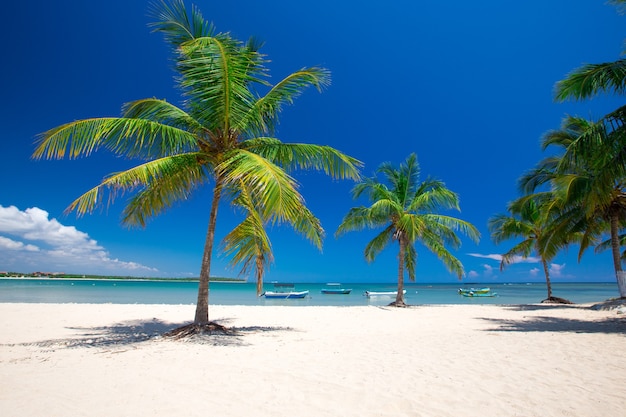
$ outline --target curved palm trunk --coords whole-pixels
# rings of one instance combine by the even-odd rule
[[[404,240],[401,235],[399,239],[400,249],[398,259],[399,257],[398,274],[398,285],[396,298],[395,305],[405,305],[404,298],[403,290],[404,272],[404,264],[406,249],[405,245]]]
[[[610,224],[611,246],[614,266],[620,297],[626,298],[626,276],[623,272],[620,253],[619,230],[619,218],[616,213],[612,213],[610,219]]]
[[[549,273],[549,269],[547,261],[542,257],[541,259],[546,279],[547,289],[547,298],[550,299],[552,298],[552,291],[550,278]]]
[[[259,297],[262,295],[263,291],[263,272],[264,274],[263,262],[262,258],[258,257],[257,257],[256,261],[257,285],[257,296]]]
[[[222,188],[222,180],[217,178],[214,190],[208,227],[201,267],[197,303],[194,321],[194,324],[209,324],[209,319],[208,309],[209,303],[209,284],[212,250],[214,242],[216,219]]]

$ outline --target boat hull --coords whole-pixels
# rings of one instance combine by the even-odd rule
[[[321,292],[323,294],[351,294],[349,293],[353,290],[351,289],[322,289]]]
[[[473,288],[465,289],[461,288],[458,290],[459,294],[471,293],[476,294],[484,294],[491,293],[491,289],[487,287],[483,288]]]
[[[397,291],[378,292],[372,291],[365,291],[365,296],[369,298],[374,297],[394,297],[397,295]],[[403,290],[403,294],[406,294],[406,290]]]
[[[493,297],[497,296],[497,293],[493,292],[488,292],[486,293],[482,292],[478,293],[470,292],[461,292],[460,294],[465,297]]]
[[[298,291],[282,292],[266,291],[263,295],[267,299],[292,299],[305,298],[309,293],[308,289],[304,291]]]

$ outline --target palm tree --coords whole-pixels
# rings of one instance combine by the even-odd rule
[[[610,223],[613,260],[619,289],[621,297],[626,297],[626,275],[622,270],[619,254],[620,249],[617,228],[619,228],[619,214],[623,209],[621,186],[626,175],[626,106],[622,106],[604,117],[590,129],[583,133],[568,149],[564,157],[577,163],[581,158],[589,161],[594,157],[598,159],[594,162],[595,170],[603,175],[605,184],[613,183],[615,187],[604,187],[607,193],[599,204],[612,211]],[[555,89],[555,97],[557,101],[564,101],[570,99],[581,100],[591,98],[601,93],[612,93],[623,95],[626,91],[626,59],[620,59],[614,62],[584,65],[571,72],[565,79],[558,82]],[[612,0],[608,2],[617,7],[620,13],[626,12],[626,0]],[[608,200],[614,200],[616,204],[606,206]]]
[[[532,171],[521,179],[522,188],[528,192],[533,192],[537,187],[549,183],[555,196],[559,201],[561,210],[568,212],[568,216],[561,215],[560,233],[581,234],[580,239],[579,262],[584,252],[590,247],[602,245],[599,241],[602,234],[609,232],[614,266],[621,297],[626,296],[626,290],[620,277],[622,266],[620,247],[620,232],[626,221],[626,173],[620,171],[623,167],[626,150],[615,137],[615,130],[607,128],[605,120],[594,122],[579,117],[567,116],[562,123],[561,129],[548,132],[544,137],[542,144],[544,150],[552,144],[563,149],[563,155],[546,158]]]
[[[212,183],[213,194],[200,273],[197,306],[193,324],[188,329],[193,332],[214,328],[208,316],[208,287],[219,202],[224,194],[238,203],[251,205],[248,214],[258,212],[262,223],[286,222],[320,248],[324,232],[318,220],[306,207],[296,182],[287,172],[296,168],[322,170],[333,177],[358,179],[360,162],[330,147],[310,144],[287,144],[271,136],[282,106],[289,104],[305,89],[312,86],[321,91],[330,81],[329,71],[319,67],[304,68],[289,75],[273,86],[267,80],[266,58],[259,52],[260,44],[253,39],[244,44],[226,33],[217,33],[212,25],[206,22],[196,6],[188,13],[182,0],[155,4],[153,28],[163,34],[175,53],[176,68],[179,73],[177,84],[186,99],[182,108],[158,99],[144,99],[125,104],[122,117],[79,120],[51,129],[43,134],[34,153],[34,158],[55,158],[87,156],[100,148],[141,161],[136,167],[111,175],[73,202],[68,209],[80,215],[91,212],[102,203],[104,193],[109,192],[109,203],[122,193],[135,192],[123,211],[122,222],[127,225],[145,227],[147,220],[186,198],[198,187]],[[256,237],[263,238],[263,224],[254,224]],[[232,250],[247,250],[246,246],[235,246]],[[263,247],[266,256],[271,253],[268,247]]]
[[[499,214],[491,218],[488,223],[493,241],[497,244],[512,238],[523,238],[523,240],[512,247],[509,251],[502,255],[500,270],[512,263],[519,257],[526,259],[534,253],[539,257],[544,271],[547,287],[547,299],[543,302],[571,303],[567,300],[553,296],[549,270],[549,263],[563,247],[569,243],[568,239],[559,234],[557,205],[555,205],[555,199],[551,192],[546,192],[523,197],[509,204],[508,209],[510,215]]]
[[[364,206],[352,208],[344,218],[336,233],[337,237],[348,231],[382,227],[382,231],[368,243],[365,249],[365,259],[370,262],[391,243],[395,241],[399,243],[398,268],[398,290],[394,306],[405,306],[403,291],[404,271],[406,269],[410,280],[414,282],[417,259],[415,243],[419,241],[442,260],[448,270],[457,274],[460,279],[464,274],[464,268],[460,261],[449,252],[446,245],[458,248],[461,242],[455,231],[461,231],[475,241],[479,241],[479,232],[473,225],[462,220],[436,213],[440,210],[454,209],[459,210],[459,199],[457,195],[445,187],[443,182],[430,178],[422,182],[419,181],[420,168],[415,154],[411,154],[398,170],[389,163],[384,163],[376,170],[389,183],[389,187],[375,177],[364,180],[353,188],[352,193],[355,199],[365,194],[372,203],[368,208]]]

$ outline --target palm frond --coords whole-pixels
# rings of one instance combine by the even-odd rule
[[[430,231],[426,231],[420,240],[427,248],[441,260],[449,272],[456,274],[460,280],[464,274],[464,268],[460,260],[453,255],[445,246],[441,239]]]
[[[488,226],[491,233],[491,237],[495,244],[499,244],[506,240],[523,236],[531,236],[534,232],[532,225],[519,219],[503,214],[498,214],[489,219]]]
[[[354,231],[363,230],[374,226],[371,216],[371,208],[361,206],[352,208],[349,211],[344,217],[335,234],[336,238],[350,231]]]
[[[260,155],[288,170],[299,169],[309,169],[320,170],[333,178],[340,179],[348,179],[359,180],[360,176],[359,169],[363,166],[362,162],[339,151],[331,147],[313,144],[291,143],[286,144],[274,138],[261,137],[249,140],[242,144],[242,147]]]
[[[525,239],[512,247],[509,251],[502,255],[500,269],[503,270],[505,266],[509,265],[515,261],[518,257],[527,258],[530,256],[535,248],[535,241],[531,239]]]
[[[137,226],[145,227],[148,219],[157,216],[176,203],[186,201],[198,187],[210,181],[206,168],[199,162],[197,154],[180,154],[175,156],[151,161],[132,170],[126,171],[124,175],[117,178],[118,182],[128,188],[142,187],[139,191],[131,198],[122,212],[122,223],[131,227]]]
[[[145,194],[141,197],[135,196],[129,204],[133,209],[126,208],[123,223],[130,225],[138,225],[145,226],[145,220],[170,206],[175,201],[185,199],[192,190],[200,184],[208,180],[206,174],[197,163],[197,156],[193,154],[182,154],[148,162],[119,173],[112,174],[106,178],[97,186],[87,192],[71,203],[66,212],[76,211],[79,216],[91,212],[103,203],[103,194],[108,193],[108,205],[112,204],[119,195],[132,192],[138,189],[143,189]],[[135,206],[143,197],[150,204],[154,204],[154,207],[145,207],[141,210]],[[149,192],[144,191],[155,187],[160,189]],[[134,216],[129,216],[128,213],[138,211]]]
[[[366,246],[364,251],[365,259],[369,262],[373,262],[380,252],[382,252],[393,240],[393,233],[394,231],[392,226],[389,226],[375,236]]]
[[[251,267],[258,268],[261,264],[262,270],[256,272],[261,275],[266,271],[266,267],[270,265],[274,260],[271,248],[271,243],[265,230],[257,224],[254,216],[249,216],[224,237],[222,244],[222,249],[225,255],[231,257],[230,262],[231,265],[241,265],[241,273],[243,274],[249,271]]]
[[[397,200],[397,197],[394,195],[393,190],[388,188],[385,184],[381,183],[375,178],[365,178],[354,186],[351,192],[353,199],[357,199],[364,195],[371,201],[384,200]]]
[[[458,237],[455,233],[459,232],[472,240],[473,242],[478,243],[481,235],[478,229],[472,223],[450,216],[430,213],[422,216],[426,223],[430,225],[434,228],[438,225],[442,228],[442,237],[444,238],[444,242],[449,242],[456,245],[455,242],[459,242]]]
[[[324,236],[325,238],[325,232],[319,219],[303,204],[298,213],[298,216],[294,219],[290,219],[289,222],[292,226],[294,230],[302,235],[314,244],[317,248],[321,250]]]
[[[232,203],[243,208],[246,214],[245,219],[224,237],[222,244],[225,255],[231,256],[231,265],[242,264],[241,272],[246,273],[253,265],[256,269],[257,276],[262,276],[266,269],[273,261],[272,246],[268,235],[265,228],[265,222],[256,208],[252,196],[243,184],[238,188],[239,194]]]
[[[330,73],[327,69],[318,67],[311,67],[309,68],[304,68],[289,75],[275,85],[262,97],[255,101],[254,105],[250,107],[248,116],[240,122],[239,130],[248,130],[256,136],[261,136],[267,133],[273,133],[277,120],[277,115],[281,112],[283,104],[293,104],[295,98],[301,95],[304,90],[312,85],[320,92],[326,87],[330,85]]]
[[[214,33],[214,26],[204,20],[199,10],[196,6],[192,6],[191,15],[191,20],[182,0],[173,0],[169,1],[162,0],[156,1],[151,4],[149,15],[155,20],[148,26],[152,27],[154,32],[162,32],[166,41],[176,49],[189,40],[201,37],[210,36]]]
[[[446,188],[444,184],[440,181],[434,180],[427,180],[421,184],[407,208],[410,211],[429,213],[441,209],[454,209],[459,210],[459,198],[457,194]]]
[[[297,182],[283,170],[266,159],[256,154],[243,150],[237,150],[215,169],[223,177],[226,183],[242,183],[249,189],[257,207],[261,207],[262,218],[272,218],[276,223],[292,219],[298,219],[304,200],[297,190]]]
[[[626,59],[617,60],[619,61],[597,64],[588,64],[576,69],[567,75],[565,79],[558,82],[555,88],[555,97],[557,101],[564,101],[570,99],[581,100],[589,98],[600,93],[613,92],[616,94],[621,95],[626,92]]]
[[[70,159],[86,156],[103,147],[116,154],[131,157],[152,158],[197,150],[197,144],[195,136],[186,131],[149,120],[125,118],[95,118],[76,121],[62,125],[45,132],[38,138],[36,148],[33,154],[33,158],[62,159],[68,154]]]
[[[182,129],[195,135],[196,137],[201,138],[204,127],[183,110],[172,104],[162,100],[153,98],[138,100],[128,103],[123,106],[123,117],[128,118],[134,118],[147,120]]]

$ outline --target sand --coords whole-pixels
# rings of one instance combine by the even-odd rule
[[[593,310],[583,306],[501,306],[459,305],[423,306],[401,309],[385,307],[312,307],[210,306],[211,319],[239,330],[238,336],[212,336],[200,341],[174,341],[157,336],[193,319],[194,305],[0,304],[0,416],[21,416],[387,416],[605,416],[626,416],[626,314]]]

